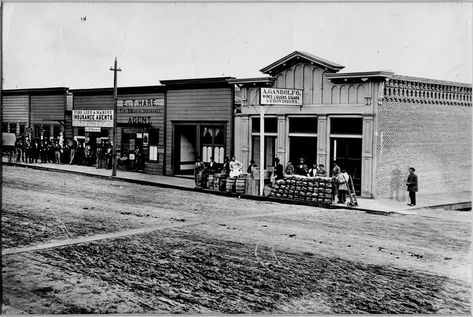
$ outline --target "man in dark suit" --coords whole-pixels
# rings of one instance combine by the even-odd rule
[[[407,204],[410,206],[415,206],[416,204],[416,193],[418,190],[418,180],[417,175],[413,172],[415,172],[415,168],[411,167],[409,169],[409,173],[406,184],[407,188],[407,190],[409,193],[410,203]]]
[[[214,160],[214,156],[210,157],[210,163],[209,161],[207,168],[208,166],[208,172],[209,174],[213,174],[217,172],[218,172],[219,167],[218,166],[218,162],[217,164]]]

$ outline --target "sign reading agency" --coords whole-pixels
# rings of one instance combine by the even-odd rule
[[[113,127],[113,110],[73,110],[72,119],[72,125],[75,127]]]
[[[260,88],[260,104],[265,105],[295,105],[302,106],[302,102],[303,90],[301,89],[296,89],[274,88]]]

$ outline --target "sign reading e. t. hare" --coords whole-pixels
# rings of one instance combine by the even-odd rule
[[[296,89],[274,88],[260,88],[260,103],[263,105],[267,104],[278,105],[297,105],[301,106],[303,101],[302,98],[303,94],[302,89]]]

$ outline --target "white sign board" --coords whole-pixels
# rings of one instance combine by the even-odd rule
[[[72,119],[72,125],[75,127],[113,127],[113,110],[73,110]]]
[[[274,88],[260,88],[260,105],[297,105],[301,106],[302,102],[303,90],[301,89],[296,89]]]
[[[85,132],[101,132],[101,127],[94,127],[86,126],[85,128]]]

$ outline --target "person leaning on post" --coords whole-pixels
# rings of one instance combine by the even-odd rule
[[[416,174],[413,172],[415,172],[415,168],[410,166],[409,170],[409,174],[406,182],[407,190],[409,193],[410,203],[408,203],[408,206],[415,206],[416,204],[416,193],[418,190],[418,178]]]

